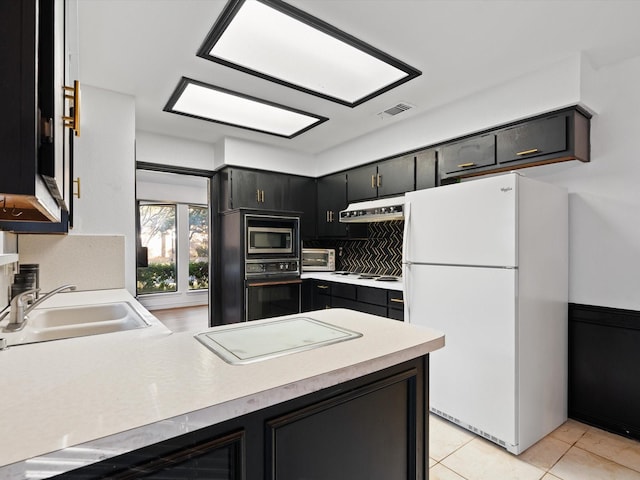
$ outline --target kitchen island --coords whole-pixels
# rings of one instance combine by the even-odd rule
[[[304,451],[331,453],[330,442],[312,443],[313,438],[297,437],[323,426],[290,420],[312,418],[340,422],[332,433],[338,446],[341,439],[368,438],[367,429],[379,433],[389,412],[391,424],[397,425],[398,417],[391,407],[373,411],[375,421],[364,425],[368,403],[377,408],[390,402],[401,407],[407,435],[402,445],[389,444],[385,438],[378,439],[402,464],[412,454],[417,462],[408,469],[420,476],[425,468],[428,353],[445,345],[442,333],[348,310],[336,309],[327,311],[307,312],[304,316],[363,334],[359,338],[244,365],[232,365],[219,358],[188,333],[171,333],[162,327],[33,344],[12,347],[0,353],[0,377],[3,381],[3,408],[0,412],[0,478],[46,477],[65,472],[85,472],[88,479],[93,472],[141,463],[156,465],[152,458],[162,457],[160,470],[179,450],[191,458],[210,447],[209,459],[215,463],[219,454],[233,464],[227,474],[208,478],[271,478],[279,460],[299,457],[285,450],[297,446]],[[295,472],[296,465],[289,462],[279,470],[278,478],[286,478],[285,471]],[[257,443],[269,446],[256,457]],[[366,450],[366,445],[350,446],[355,449]],[[65,294],[67,300],[76,294]]]

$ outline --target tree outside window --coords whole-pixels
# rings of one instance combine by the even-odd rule
[[[209,284],[209,229],[208,208],[199,206],[189,205],[189,290],[207,289]]]
[[[148,248],[148,267],[137,267],[137,294],[144,294],[177,291],[176,244],[176,205],[148,204],[141,204],[139,208],[141,244]]]

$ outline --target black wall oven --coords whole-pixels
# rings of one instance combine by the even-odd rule
[[[231,211],[221,212],[220,219],[221,258],[219,263],[221,275],[220,280],[219,315],[214,318],[213,325],[227,324],[297,313],[301,312],[301,253],[299,231],[300,217],[297,212],[284,212],[261,210],[238,209]]]
[[[299,217],[284,215],[266,215],[246,214],[245,222],[245,321],[253,320],[297,313],[301,312],[300,246],[299,235]]]

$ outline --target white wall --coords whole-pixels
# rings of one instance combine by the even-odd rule
[[[318,156],[319,175],[350,166],[345,159],[355,165],[459,136],[524,117],[578,103],[583,104],[595,112],[591,125],[591,163],[570,162],[521,170],[524,174],[567,187],[570,193],[570,263],[569,302],[636,310],[640,310],[640,193],[640,161],[637,144],[640,121],[637,111],[640,101],[640,57],[595,71],[586,58],[574,57],[550,67],[442,107],[428,115],[403,122],[325,152]]]
[[[430,111],[425,114],[392,124],[387,127],[323,152],[316,157],[314,176],[321,176],[336,171],[445,141],[471,133],[577,103],[580,99],[581,57],[573,56],[539,71],[532,72],[510,81]]]
[[[223,164],[229,165],[275,171],[285,173],[311,176],[315,176],[315,165],[316,161],[314,156],[300,152],[266,145],[259,143],[227,137],[224,140],[224,146],[220,148],[224,155]]]
[[[167,165],[177,165],[188,168],[206,170],[214,170],[216,157],[215,152],[215,146],[212,144],[173,137],[160,135],[142,131],[136,131],[136,161]]]
[[[74,140],[74,176],[81,178],[81,198],[74,198],[74,227],[68,235],[124,235],[124,253],[110,254],[102,251],[96,254],[110,255],[109,261],[123,265],[125,273],[125,287],[135,295],[135,161],[134,157],[135,123],[135,104],[134,97],[86,85],[82,85],[81,135]],[[63,275],[68,276],[75,268],[80,276],[86,267],[80,263],[69,262]],[[94,275],[99,276],[101,271],[94,271]],[[37,261],[37,255],[32,258],[33,263]],[[58,283],[54,276],[50,281]]]

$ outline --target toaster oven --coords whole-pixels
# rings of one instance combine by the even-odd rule
[[[302,249],[302,271],[335,271],[335,249]]]

